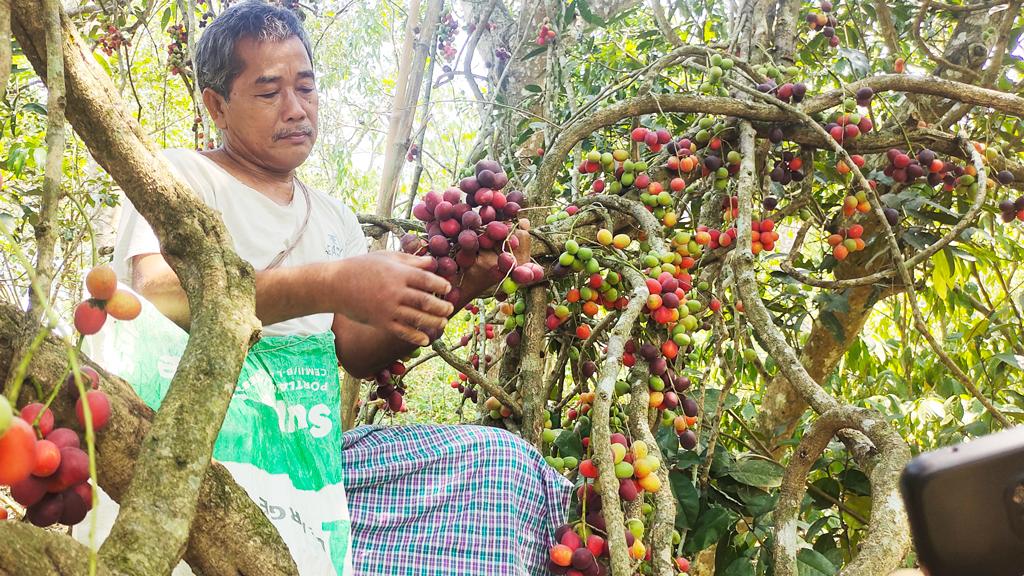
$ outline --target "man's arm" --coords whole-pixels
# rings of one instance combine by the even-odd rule
[[[397,253],[376,252],[371,254],[334,261],[256,272],[256,314],[265,325],[290,319],[320,313],[340,314],[411,344],[424,345],[430,342],[424,330],[442,330],[453,310],[453,305],[434,295],[447,293],[451,288],[449,282],[422,268],[429,264],[430,258]],[[187,330],[190,322],[188,303],[177,277],[160,254],[147,254],[133,257],[133,287],[169,318]]]

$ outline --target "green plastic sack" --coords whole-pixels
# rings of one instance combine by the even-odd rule
[[[340,386],[333,332],[308,336],[265,337],[249,350],[214,450],[213,458],[223,464],[276,526],[303,575],[351,574],[350,523],[342,480],[342,431],[339,418]],[[110,320],[98,334],[86,339],[86,353],[111,372],[128,381],[146,404],[157,410],[166,393],[189,336],[143,299],[143,312],[132,322]],[[117,505],[107,499],[97,512],[103,525],[112,524]]]

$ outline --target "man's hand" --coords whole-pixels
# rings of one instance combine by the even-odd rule
[[[446,294],[452,289],[450,283],[437,275],[426,270],[433,263],[431,257],[392,252],[373,252],[368,254],[343,260],[344,265],[335,268],[327,287],[335,289],[339,312],[355,321],[389,333],[411,344],[424,346],[429,344],[428,332],[436,333],[443,330],[454,309],[452,304],[438,296]]]
[[[473,299],[487,292],[493,292],[501,276],[495,278],[493,270],[497,264],[498,254],[494,251],[481,251],[472,267],[465,271],[459,284],[462,294],[460,303],[464,305]],[[514,233],[520,243],[513,251],[517,266],[530,261],[531,245],[531,237],[526,229],[519,229]]]

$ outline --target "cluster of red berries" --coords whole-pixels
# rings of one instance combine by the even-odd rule
[[[59,523],[70,527],[82,521],[93,504],[92,488],[89,483],[89,457],[81,447],[81,440],[78,433],[68,428],[55,428],[54,415],[45,404],[35,403],[25,406],[17,417],[12,417],[11,407],[5,397],[0,396],[0,484],[9,487],[12,499],[26,508],[25,519],[37,526],[44,527]],[[84,403],[88,403],[93,429],[102,430],[109,422],[111,411],[110,399],[105,393],[97,389],[100,375],[90,367],[83,367],[80,374],[87,379],[86,397],[77,399],[76,416],[81,429],[85,429]],[[72,374],[65,385],[69,393],[78,394]]]
[[[832,13],[833,7],[832,3],[828,0],[821,0],[820,5],[821,13],[811,12],[806,17],[806,21],[812,30],[817,30],[822,36],[826,38],[831,47],[838,47],[841,41],[835,31],[838,26],[838,21]]]
[[[938,159],[934,151],[924,148],[913,156],[899,149],[891,149],[887,151],[886,157],[889,163],[884,170],[884,174],[891,177],[895,182],[909,184],[926,175],[929,185],[934,186],[944,182],[949,174],[949,184],[954,186],[956,178],[963,174],[962,168],[958,171],[955,165]]]
[[[108,25],[105,34],[99,38],[99,45],[101,49],[107,56],[111,56],[113,53],[118,52],[121,46],[131,46],[130,40],[126,39],[118,28],[113,25]]]
[[[183,73],[188,75],[191,65],[191,61],[188,56],[187,52],[188,40],[188,34],[184,24],[176,24],[168,27],[167,32],[170,36],[172,40],[167,46],[168,56],[168,66],[172,74],[175,75]]]
[[[636,127],[631,132],[631,140],[635,142],[643,143],[654,153],[660,152],[662,147],[672,141],[672,134],[667,130],[662,128],[656,129],[650,129],[643,127]]]
[[[538,31],[538,36],[536,40],[536,45],[542,46],[555,41],[557,37],[557,33],[549,27],[547,23],[541,25]]]
[[[512,253],[518,246],[520,240],[512,233],[517,225],[512,220],[518,215],[524,196],[520,191],[510,191],[507,196],[501,191],[508,182],[508,177],[496,161],[482,160],[475,165],[475,176],[464,178],[457,187],[451,187],[443,192],[430,191],[413,208],[413,215],[426,224],[426,240],[411,232],[401,238],[402,251],[413,254],[430,254],[435,258],[433,272],[447,279],[454,279],[460,271],[470,268],[476,261],[480,250],[499,250],[497,268],[494,272],[496,279],[511,272],[502,285],[503,291],[509,294],[515,291],[517,284],[539,281],[543,276],[543,269],[534,263],[518,265]],[[461,297],[460,288],[454,287],[444,298],[453,303],[458,303]],[[512,283],[510,292],[508,282]]]
[[[92,297],[83,301],[76,306],[74,313],[74,326],[82,335],[89,335],[94,334],[100,330],[104,324],[108,315],[120,320],[128,321],[137,317],[141,311],[141,303],[137,296],[130,292],[117,287],[117,281],[115,273],[109,266],[104,265],[93,268],[86,276],[86,289]]]
[[[777,85],[774,80],[769,80],[756,86],[756,89],[764,93],[774,93],[779,100],[789,103],[800,103],[806,95],[807,87],[803,82],[794,83],[786,82],[781,85]]]
[[[402,361],[396,361],[391,366],[378,372],[374,378],[377,387],[370,392],[369,401],[385,400],[387,409],[396,413],[408,411],[404,398],[406,390],[402,379],[408,370]]]
[[[437,37],[437,49],[446,62],[451,62],[455,57],[457,52],[454,46],[454,42],[457,34],[458,26],[458,22],[449,10],[443,17],[438,28]]]
[[[852,253],[862,251],[865,247],[865,243],[862,237],[864,230],[862,225],[854,224],[848,228],[842,229],[828,237],[828,242],[832,249],[832,254],[835,259],[839,261],[845,260],[848,255]]]
[[[873,123],[867,115],[862,115],[855,112],[842,111],[837,113],[834,121],[827,124],[825,128],[834,140],[843,145],[863,134],[870,132],[873,128]]]
[[[790,151],[783,152],[781,160],[776,161],[770,173],[770,179],[774,182],[785,185],[791,182],[798,182],[802,181],[805,175],[802,171],[803,159]]]

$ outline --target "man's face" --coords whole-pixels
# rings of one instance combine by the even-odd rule
[[[290,171],[302,164],[308,156],[317,136],[318,98],[312,65],[299,38],[293,37],[279,42],[258,42],[250,38],[244,38],[235,45],[235,55],[243,64],[243,70],[235,79],[230,89],[230,98],[226,101],[216,96],[211,103],[210,94],[205,99],[216,124],[223,134],[226,144],[234,151],[259,164],[276,171]]]

